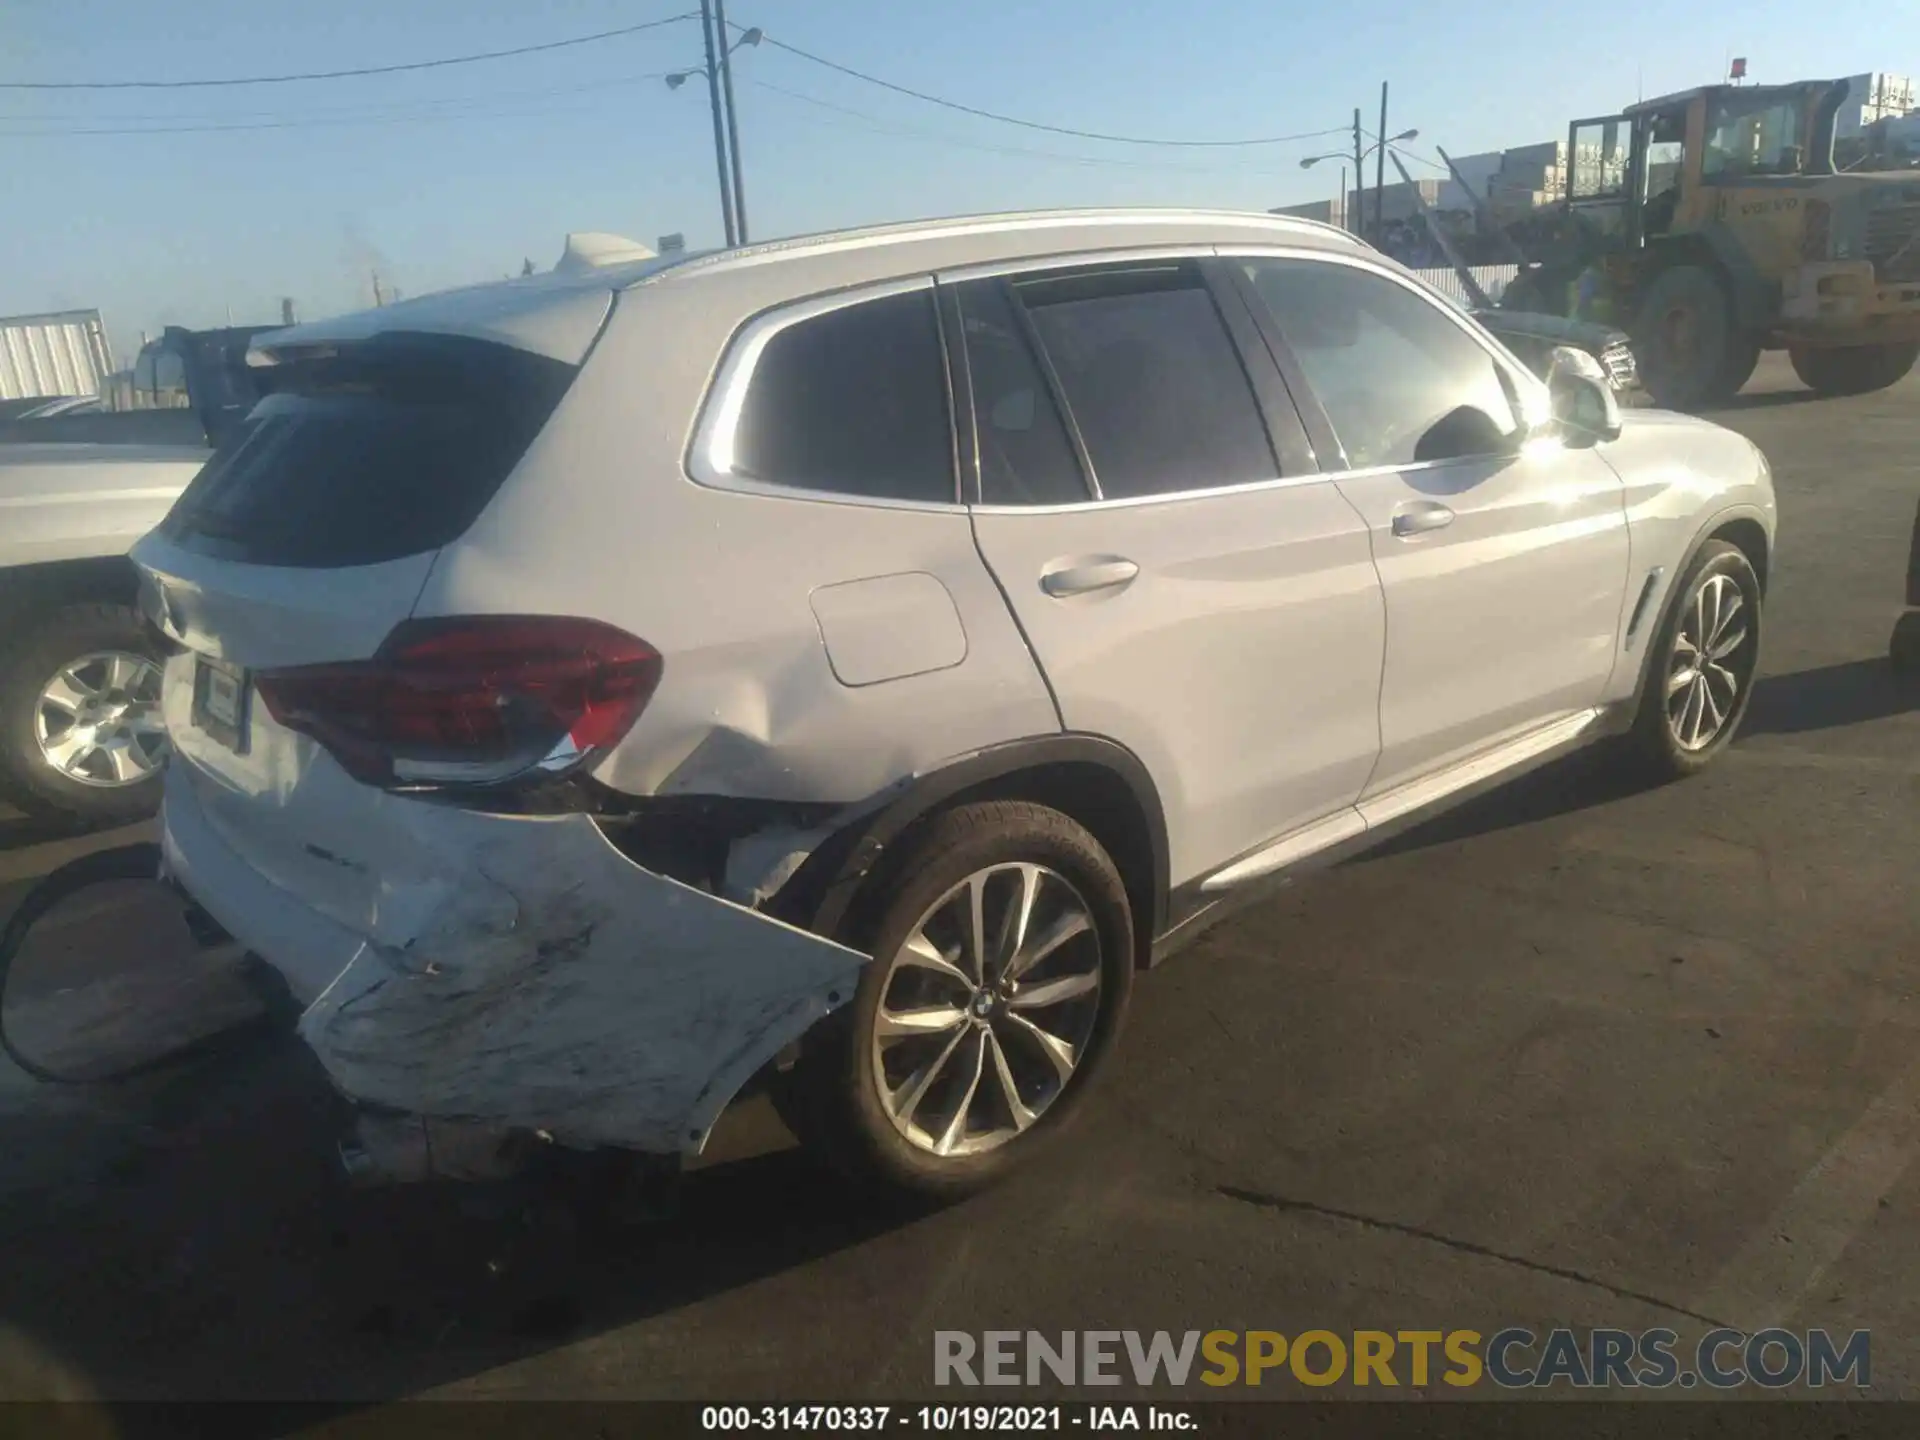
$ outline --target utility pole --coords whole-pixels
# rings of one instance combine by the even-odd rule
[[[1349,202],[1349,195],[1347,187],[1347,173],[1344,162],[1340,168],[1340,187],[1337,193],[1337,201],[1339,208],[1340,221],[1343,228],[1351,228],[1351,217],[1346,213]]]
[[[1376,139],[1377,146],[1376,167],[1375,235],[1377,244],[1384,234],[1384,170],[1387,142],[1388,82],[1382,81],[1379,130]]]
[[[708,84],[718,181],[723,217],[726,247],[732,248],[738,243],[733,199],[729,178],[729,166],[723,121],[719,63],[717,59],[714,29],[713,0],[701,0],[700,7],[706,58],[705,74]],[[719,47],[724,50],[724,35]]]
[[[738,242],[745,245],[749,239],[744,194],[744,183],[730,58],[731,50],[723,0],[713,0],[715,27],[719,41],[719,63],[727,123],[727,141],[731,164],[732,188]]]
[[[1351,226],[1354,234],[1363,238],[1365,234],[1364,211],[1364,162],[1362,139],[1361,111],[1357,106],[1353,113],[1354,188],[1352,198],[1355,203]]]

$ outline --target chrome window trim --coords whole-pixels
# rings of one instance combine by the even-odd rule
[[[1440,313],[1477,344],[1512,383],[1521,400],[1519,420],[1523,427],[1542,423],[1552,415],[1546,384],[1526,368],[1465,312],[1426,283],[1381,258],[1294,246],[1236,245],[1216,247],[1216,254],[1223,260],[1274,258],[1349,266],[1396,283]],[[1415,473],[1461,463],[1463,459],[1498,458],[1486,456],[1398,465],[1386,465],[1319,472],[1326,478],[1362,477],[1388,472]],[[1275,316],[1275,323],[1284,341],[1285,333]],[[1534,406],[1530,413],[1527,401],[1530,396]]]
[[[1010,276],[1040,276],[1054,271],[1099,268],[1157,261],[1202,260],[1214,258],[1218,245],[1213,242],[1190,242],[1167,245],[1045,253],[1012,259],[1001,259],[943,268],[936,272],[935,278],[941,285],[959,285],[973,281]]]
[[[772,338],[787,328],[861,303],[934,290],[935,280],[931,274],[861,284],[780,304],[745,321],[729,340],[717,377],[708,388],[683,466],[690,479],[706,488],[756,496],[884,509],[941,513],[965,513],[955,475],[953,500],[937,502],[862,495],[787,485],[737,474],[733,469],[738,428],[745,400],[759,362]],[[952,437],[951,389],[944,375],[945,355],[941,351],[942,383],[948,393],[949,443]]]

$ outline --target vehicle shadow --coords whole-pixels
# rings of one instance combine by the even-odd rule
[[[146,1084],[134,1094],[36,1111],[0,1099],[0,1398],[44,1398],[63,1389],[114,1401],[177,1399],[315,1401],[345,1409],[416,1394],[730,1290],[870,1239],[913,1220],[912,1214],[851,1203],[843,1185],[792,1148],[689,1174],[672,1218],[617,1227],[597,1222],[560,1184],[492,1188],[426,1185],[357,1192],[346,1185],[332,1156],[343,1109],[303,1047],[281,1038],[197,1072]],[[6,1182],[19,1157],[56,1146],[71,1157],[70,1174],[24,1187]],[[278,1433],[271,1405],[245,1427],[254,1434]]]
[[[1876,720],[1920,709],[1920,684],[1896,671],[1883,656],[1763,677],[1757,683],[1738,741],[1766,734],[1797,734],[1831,729]]]
[[[1412,827],[1346,863],[1361,863],[1539,822],[1628,798],[1647,789],[1649,784],[1602,747],[1576,752]]]
[[[1793,405],[1814,401],[1820,397],[1811,389],[1785,389],[1742,393],[1720,404],[1700,410],[1703,416],[1709,416]]]
[[[1353,858],[1358,863],[1542,821],[1621,800],[1646,790],[1650,785],[1602,747],[1575,753],[1410,829]],[[1920,710],[1920,683],[1899,674],[1881,657],[1760,678],[1735,745],[1760,735],[1807,733],[1858,724]]]
[[[75,826],[40,820],[22,814],[0,811],[0,852],[25,848],[57,840],[75,838],[85,832]]]

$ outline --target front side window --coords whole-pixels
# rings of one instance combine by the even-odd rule
[[[1706,143],[1702,167],[1705,177],[1735,177],[1743,175],[1798,175],[1804,166],[1801,139],[1801,104],[1797,101],[1758,102],[1733,96],[1718,101],[1709,109]]]
[[[1017,282],[1015,290],[1031,316],[1083,443],[1102,498],[1128,498],[1270,480],[1280,474],[1253,391],[1227,328],[1197,267],[1186,261],[1040,277]]]
[[[957,495],[943,353],[930,290],[920,290],[847,305],[785,326],[770,338],[755,365],[734,437],[733,475],[763,483],[864,498],[955,503]]]
[[[1491,354],[1439,307],[1400,282],[1353,266],[1310,260],[1257,259],[1241,262],[1331,422],[1352,469],[1411,464],[1511,452],[1521,428],[1508,384]]]

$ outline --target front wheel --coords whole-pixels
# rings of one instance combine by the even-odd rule
[[[1797,376],[1814,392],[1826,396],[1858,395],[1886,389],[1905,377],[1920,358],[1920,342],[1895,343],[1833,348],[1789,347],[1789,358]]]
[[[862,928],[872,955],[852,1003],[809,1036],[797,1064],[775,1091],[781,1112],[800,1138],[853,1175],[917,1197],[944,1201],[985,1187],[1055,1134],[1077,1108],[1121,1027],[1134,969],[1134,924],[1125,886],[1112,861],[1087,831],[1061,812],[1026,802],[985,802],[958,807],[933,819],[906,846],[875,891],[884,895]]]
[[[1689,411],[1729,400],[1750,378],[1760,350],[1755,340],[1738,329],[1726,289],[1714,273],[1700,266],[1674,266],[1658,274],[1648,287],[1631,331],[1642,383],[1659,407]]]
[[[1677,598],[1653,641],[1631,740],[1642,766],[1658,780],[1682,778],[1702,771],[1730,743],[1750,703],[1760,653],[1762,597],[1758,579],[1746,555],[1731,543],[1716,540],[1705,543],[1675,591]]]

